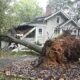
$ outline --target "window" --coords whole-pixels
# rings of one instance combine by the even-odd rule
[[[39,34],[42,34],[42,29],[39,29]]]
[[[57,23],[61,22],[60,21],[60,17],[58,15],[57,17]]]
[[[74,33],[76,33],[76,30],[74,30]]]

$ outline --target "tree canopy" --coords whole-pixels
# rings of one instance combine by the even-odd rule
[[[38,17],[42,15],[42,10],[38,5],[37,1],[35,0],[20,0],[18,4],[15,5],[15,11],[17,15],[19,18],[20,22],[28,22],[32,21],[35,17]]]
[[[43,12],[42,8],[39,7],[38,4],[37,0],[0,0],[0,33],[4,32],[5,31],[6,31],[13,26],[15,26],[22,23],[26,22],[30,22],[31,21],[35,18],[41,16],[42,16]]]
[[[62,9],[62,10],[66,11],[66,14],[67,12],[70,16],[70,17],[77,20],[80,18],[80,1],[78,0],[49,0],[49,4],[53,12],[54,12],[58,11]],[[78,19],[76,19],[76,18],[77,18]]]

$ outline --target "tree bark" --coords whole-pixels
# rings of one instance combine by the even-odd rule
[[[3,37],[7,37],[11,39],[12,41],[13,42],[23,45],[29,48],[30,49],[31,49],[39,53],[41,53],[42,49],[41,47],[35,44],[30,43],[26,41],[18,39],[14,37],[9,34],[5,35],[6,34],[2,34],[1,36],[0,34],[0,38],[2,36]]]

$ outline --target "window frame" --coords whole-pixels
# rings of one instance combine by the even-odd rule
[[[39,35],[42,35],[42,28],[40,28],[38,29]]]
[[[57,18],[56,22],[59,23],[60,23],[60,16],[57,16],[56,20]]]

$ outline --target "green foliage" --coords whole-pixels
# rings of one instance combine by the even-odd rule
[[[38,54],[32,51],[33,50],[29,51],[21,51],[15,52],[11,52],[0,50],[0,58],[13,57],[17,57],[26,55],[30,55],[37,56]]]
[[[38,17],[42,15],[42,10],[38,5],[37,1],[35,0],[20,0],[20,2],[19,3],[15,5],[15,9],[14,9],[16,13],[16,14],[18,17],[21,23],[22,22],[28,22],[32,21],[35,17]]]
[[[0,76],[0,80],[27,80],[23,77],[15,76],[7,76],[3,73],[1,73]]]
[[[42,8],[39,7],[37,1],[35,0],[20,0],[18,3],[18,0],[0,0],[0,33],[3,33],[9,29],[13,26],[19,25],[20,24],[24,22],[29,22],[33,20],[34,18],[42,15]]]
[[[8,15],[8,10],[10,10],[11,9],[9,5],[11,1],[12,0],[0,0],[0,33],[3,33],[8,30],[11,26],[13,22],[10,22],[13,20],[11,15],[9,13]]]
[[[6,80],[4,76],[0,76],[0,80]]]
[[[1,31],[1,30],[4,25],[4,9],[5,11],[3,4],[4,4],[2,0],[0,0],[0,33]]]
[[[2,50],[0,50],[0,58],[7,57],[11,54],[10,53]]]
[[[18,56],[27,55],[31,55],[35,56],[39,55],[32,51],[20,51],[18,52],[12,52],[11,55],[14,56]]]

